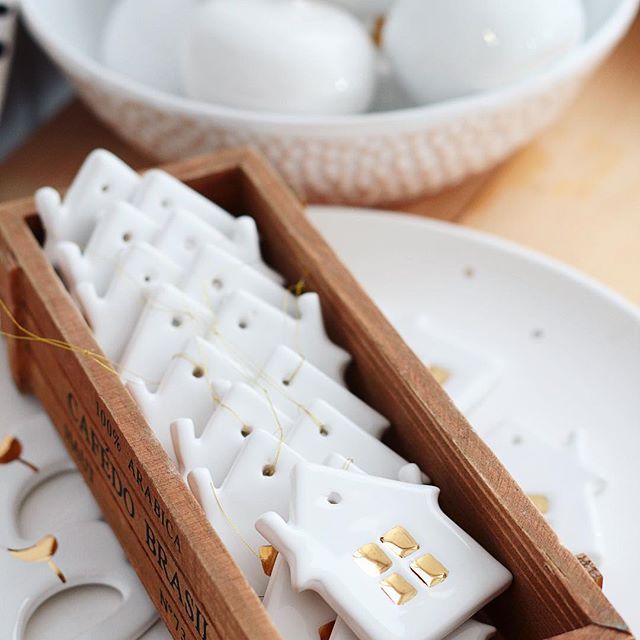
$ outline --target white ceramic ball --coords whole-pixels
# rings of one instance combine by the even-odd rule
[[[386,14],[391,7],[395,0],[329,0],[334,4],[339,6],[347,10],[360,18],[370,18],[380,16]]]
[[[331,5],[304,0],[209,0],[195,10],[182,57],[184,90],[191,98],[239,108],[290,114],[345,114],[361,112],[369,108],[375,88],[375,49],[364,27],[356,18]]]
[[[106,66],[120,73],[151,87],[170,93],[179,93],[181,89],[179,51],[189,23],[192,10],[198,0],[120,0],[114,4],[104,28],[102,40],[100,44],[100,56]]]
[[[569,51],[582,40],[585,30],[585,16],[581,0],[540,0],[536,2],[512,0],[398,0],[388,14],[383,36],[384,47],[401,81],[416,101],[422,103],[444,100],[507,85],[543,68]]]

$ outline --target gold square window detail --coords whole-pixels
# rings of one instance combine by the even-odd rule
[[[368,543],[358,549],[353,555],[353,557],[357,564],[368,574],[376,577],[389,569],[392,565],[392,561],[376,543]]]
[[[410,555],[419,549],[419,545],[413,537],[407,530],[400,526],[396,526],[388,531],[380,538],[381,542],[395,554],[402,558]]]
[[[380,586],[384,593],[397,605],[403,605],[413,599],[417,593],[416,589],[404,578],[399,573],[393,573],[380,582]]]
[[[426,554],[411,563],[411,570],[429,587],[433,587],[445,581],[449,573],[447,569],[431,554]]]

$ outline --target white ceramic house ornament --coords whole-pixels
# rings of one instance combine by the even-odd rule
[[[241,353],[244,359],[250,361],[257,371],[265,365],[276,347],[282,345],[288,346],[335,380],[342,382],[350,357],[347,352],[330,341],[325,331],[319,297],[316,293],[307,293],[296,298],[297,317],[293,318],[282,310],[273,307],[259,298],[245,291],[240,290],[231,293],[226,297],[218,309],[215,341],[230,345]]]
[[[282,283],[283,278],[264,263],[260,253],[258,230],[254,219],[248,216],[234,218],[234,228],[230,237],[195,214],[185,209],[177,209],[172,211],[163,223],[154,243],[161,251],[186,268],[191,265],[199,249],[210,244],[223,249],[243,262],[252,266],[275,282]]]
[[[108,525],[103,522],[95,521],[78,524],[67,523],[52,534],[48,534],[36,541],[20,541],[9,549],[0,549],[0,572],[12,586],[3,590],[3,596],[0,600],[0,615],[4,637],[14,640],[24,640],[28,620],[42,603],[61,592],[83,586],[100,585],[114,589],[121,596],[118,609],[75,640],[128,640],[138,637],[156,621],[157,615],[154,607],[132,568],[127,562],[118,542]]]
[[[210,417],[230,387],[229,376],[230,371],[223,368],[224,359],[218,355],[214,347],[201,339],[197,338],[190,341],[172,360],[156,391],[151,391],[145,382],[139,379],[128,380],[126,385],[148,423],[168,454],[173,460],[173,447],[171,442],[170,425],[176,420],[188,416],[194,424],[196,435],[200,435]],[[237,370],[233,365],[229,364],[229,369]]]
[[[518,424],[508,423],[500,426],[483,436],[485,441],[544,515],[563,543],[575,553],[586,553],[597,563],[601,556],[601,536],[592,499],[606,488],[604,481],[586,467],[581,458],[581,433],[573,433],[562,446],[553,446],[531,431]]]
[[[306,463],[296,466],[292,476],[292,498],[288,523],[277,513],[267,513],[257,520],[256,528],[285,558],[290,566],[293,586],[296,590],[312,589],[320,594],[358,636],[365,640],[437,640],[452,632],[510,584],[511,574],[440,510],[437,503],[439,490],[433,486],[416,485],[343,471]]]
[[[173,357],[180,353],[191,338],[198,335],[205,335],[214,323],[214,314],[207,308],[172,285],[164,284],[158,286],[146,301],[141,313],[130,335],[129,341],[120,360],[120,371],[123,379],[140,378],[153,390],[157,388]]]
[[[113,362],[118,363],[146,301],[159,283],[177,283],[182,276],[182,268],[146,242],[134,243],[120,254],[114,277],[103,297],[99,296],[94,285],[89,282],[80,282],[75,289],[83,311],[104,354]]]
[[[227,293],[237,290],[247,291],[275,307],[283,310],[293,316],[297,314],[296,296],[262,272],[223,249],[213,245],[205,245],[199,250],[182,283],[183,291],[212,309],[216,310]]]
[[[59,269],[65,282],[73,293],[77,284],[81,282],[91,282],[99,295],[104,295],[116,269],[121,251],[135,242],[151,242],[159,227],[151,218],[126,202],[118,201],[106,206],[91,235],[83,252],[76,243],[69,241],[59,242],[56,253],[59,261]]]
[[[271,511],[286,517],[289,509],[290,479],[292,468],[304,460],[276,438],[261,430],[257,430],[248,436],[227,477],[219,488],[214,485],[210,473],[205,469],[197,469],[188,474],[188,484],[223,543],[242,571],[249,583],[259,596],[263,596],[269,579],[264,571],[260,557],[260,547],[267,544],[254,527],[255,520],[264,512]]]
[[[216,487],[223,482],[244,444],[246,437],[255,430],[263,430],[277,438],[286,438],[292,427],[291,420],[275,408],[264,393],[243,383],[235,383],[223,397],[204,429],[200,437],[196,437],[195,426],[191,419],[179,419],[171,424],[171,435],[174,453],[180,471],[185,477],[191,471],[197,468],[205,468],[209,470]]]
[[[42,220],[46,233],[45,251],[51,262],[57,266],[56,246],[59,241],[71,241],[83,248],[88,240],[103,208],[114,201],[129,200],[140,180],[139,175],[114,155],[107,151],[99,149],[89,154],[64,197],[50,187],[40,188],[35,195],[36,208]]]

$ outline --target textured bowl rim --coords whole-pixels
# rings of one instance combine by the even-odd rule
[[[619,41],[630,26],[637,11],[640,0],[622,0],[594,33],[560,60],[543,71],[496,90],[425,105],[388,111],[336,116],[290,114],[245,110],[193,100],[185,97],[169,94],[147,86],[109,69],[93,58],[80,52],[73,46],[49,33],[37,10],[38,0],[22,0],[21,7],[29,30],[55,60],[68,72],[79,73],[103,86],[108,85],[115,92],[146,104],[158,110],[214,120],[218,123],[240,125],[254,130],[269,127],[272,134],[278,129],[298,129],[307,136],[333,129],[348,136],[354,133],[354,127],[369,129],[373,127],[409,128],[418,123],[437,123],[468,114],[490,110],[539,93],[545,88],[562,80],[589,70]]]

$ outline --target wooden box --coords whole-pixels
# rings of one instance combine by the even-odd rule
[[[319,292],[329,335],[354,356],[349,375],[351,387],[394,424],[389,443],[423,468],[441,489],[441,503],[446,512],[514,573],[514,585],[485,611],[504,637],[522,640],[549,638],[607,640],[633,637],[583,565],[562,546],[541,515],[453,405],[431,375],[393,329],[304,216],[303,209],[280,180],[254,152],[240,149],[165,167],[182,180],[233,213],[254,215],[262,234],[265,259],[292,283],[304,279],[307,289]],[[38,395],[175,639],[265,640],[279,637],[260,602],[243,578],[117,377],[77,350],[66,350],[39,341],[9,339],[8,344],[12,372],[20,389]],[[92,350],[98,349],[84,320],[39,247],[42,231],[31,198],[0,207],[0,294],[19,323],[35,334]],[[1,324],[8,333],[20,333],[5,313]]]

